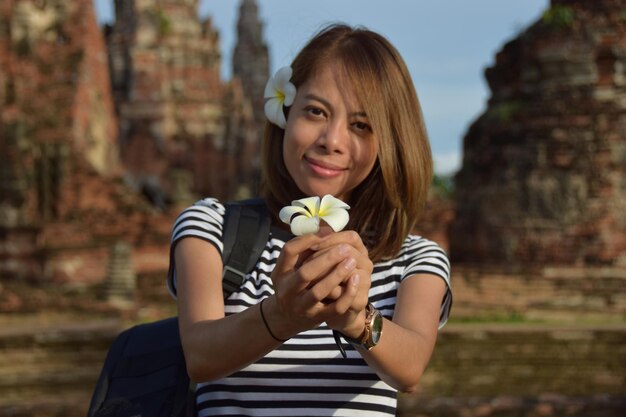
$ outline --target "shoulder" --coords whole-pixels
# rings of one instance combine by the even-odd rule
[[[203,212],[208,214],[213,213],[218,215],[223,216],[225,212],[225,205],[215,198],[208,197],[197,201],[192,205],[188,207],[181,212],[181,215],[190,211]]]
[[[225,212],[225,207],[217,198],[205,198],[200,200],[199,200],[190,206],[181,211],[176,220],[175,224],[179,223],[195,216],[206,217],[207,222],[213,220],[221,223]]]
[[[409,234],[404,241],[401,249],[401,253],[419,250],[430,250],[442,253],[447,258],[446,252],[440,247],[440,245],[433,241],[418,235]]]
[[[173,226],[172,237],[172,242],[177,242],[181,237],[194,236],[206,240],[218,242],[221,238],[225,208],[223,204],[217,199],[213,198],[204,198],[183,210],[176,219]]]
[[[446,252],[435,242],[416,235],[409,235],[402,246],[401,252],[405,258],[403,279],[419,274],[427,274],[436,276],[442,279],[446,285],[446,291],[440,308],[439,329],[447,322],[450,312],[452,304],[451,277],[451,266]]]
[[[448,282],[450,277],[450,264],[447,253],[435,242],[418,235],[408,235],[403,244],[398,256],[406,267],[406,275],[426,272],[438,275]]]
[[[179,242],[185,238],[194,238],[202,240],[214,246],[221,255],[223,248],[222,238],[223,226],[223,219],[225,212],[225,206],[215,198],[205,198],[198,201],[192,205],[182,210],[174,222],[172,232],[170,250],[170,264],[168,272],[167,284],[169,290],[172,295],[176,296],[176,267],[174,253],[175,249]]]
[[[373,268],[378,280],[383,283],[372,284],[372,288],[382,288],[387,285],[387,290],[400,291],[400,284],[411,277],[429,275],[435,276],[443,280],[446,286],[446,292],[442,301],[439,322],[440,328],[446,322],[450,312],[452,301],[452,295],[450,281],[450,264],[446,252],[435,242],[417,235],[408,235],[403,242],[400,251],[392,258],[377,262]],[[393,316],[393,310],[388,314]]]

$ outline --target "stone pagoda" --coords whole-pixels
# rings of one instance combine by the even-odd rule
[[[162,227],[163,222],[150,206],[123,184],[117,144],[117,120],[114,110],[104,39],[96,21],[92,0],[10,0],[0,2],[0,152],[2,159],[0,166],[0,278],[27,281],[67,282],[71,281],[96,282],[105,278],[109,248],[117,241],[160,245],[167,242],[169,231]]]
[[[470,127],[464,139],[463,165],[456,177],[456,218],[450,231],[451,253],[454,262],[536,265],[557,264],[575,266],[626,266],[626,0],[553,0],[543,17],[505,45],[496,56],[494,65],[486,70],[486,77],[491,93],[487,109]]]
[[[97,23],[92,0],[3,0],[0,4],[0,189],[0,279],[15,278],[25,281],[101,283],[106,277],[163,274],[167,269],[170,228],[181,205],[189,204],[199,197],[244,198],[255,193],[256,174],[255,161],[259,145],[258,127],[243,79],[236,76],[229,82],[221,82],[219,37],[209,19],[198,19],[198,0],[169,0],[115,1],[116,21],[112,27],[106,27],[104,36]],[[255,36],[260,35],[255,2],[243,2],[241,18],[253,26]],[[267,49],[245,48],[246,41],[258,45],[254,36],[240,35],[238,50],[253,51],[257,63],[267,62]],[[240,77],[252,77],[256,73],[268,74],[265,63]],[[116,262],[113,255],[120,247],[129,249]],[[133,263],[133,274],[125,273]]]
[[[254,122],[254,130],[255,134],[254,141],[246,147],[251,153],[253,169],[249,172],[243,174],[250,178],[258,178],[260,166],[258,159],[259,147],[262,137],[266,120],[264,112],[264,89],[269,77],[269,60],[268,47],[263,38],[263,25],[260,20],[258,6],[255,0],[242,0],[239,10],[239,16],[237,26],[237,41],[233,56],[232,67],[234,76],[241,80],[244,94],[251,99]],[[245,176],[241,179],[245,182],[249,181]]]
[[[252,194],[254,190],[246,173],[251,169],[249,144],[257,145],[252,108],[239,79],[223,84],[220,79],[221,57],[218,34],[209,19],[201,20],[198,15],[198,0],[157,0],[131,1],[115,0],[116,20],[107,35],[116,108],[119,116],[121,156],[127,181],[137,190],[147,195],[155,205],[165,207],[171,203],[184,205],[201,196],[215,196],[223,199]]]

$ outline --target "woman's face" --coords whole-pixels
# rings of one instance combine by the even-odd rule
[[[286,168],[299,189],[307,196],[320,196],[330,194],[345,201],[349,200],[350,192],[365,179],[374,166],[378,151],[378,140],[373,133],[367,117],[350,86],[343,83],[338,71],[331,66],[324,68],[299,87],[293,104],[289,112],[283,144],[283,157]]]

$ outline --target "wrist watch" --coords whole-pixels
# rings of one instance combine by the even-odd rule
[[[370,302],[366,307],[365,327],[363,333],[359,339],[353,339],[346,337],[344,337],[351,345],[357,348],[361,348],[368,351],[378,344],[382,335],[383,317],[380,312]]]

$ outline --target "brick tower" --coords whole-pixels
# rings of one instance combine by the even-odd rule
[[[456,261],[534,264],[603,265],[625,266],[626,262],[626,39],[625,0],[554,0],[542,18],[503,47],[496,57],[495,64],[485,71],[491,94],[487,109],[471,126],[464,139],[464,156],[462,168],[456,177],[456,218],[450,234],[452,258]]]
[[[223,84],[219,77],[221,60],[219,36],[209,20],[200,20],[198,14],[198,0],[148,0],[131,2],[115,0],[116,20],[108,36],[114,95],[120,122],[120,147],[127,180],[134,188],[147,194],[156,206],[165,206],[171,203],[186,204],[197,197],[210,195],[221,198],[232,198],[237,186],[239,169],[250,162],[240,159],[240,142],[251,134],[251,114],[245,95],[235,91],[240,87],[235,83]]]
[[[255,0],[243,0],[240,5],[237,27],[237,41],[233,56],[233,74],[241,80],[244,94],[250,98],[254,120],[254,142],[246,144],[246,151],[253,159],[252,168],[243,174],[247,177],[241,178],[245,182],[252,182],[259,177],[259,163],[258,159],[260,144],[266,119],[264,113],[264,102],[263,95],[265,86],[269,77],[269,61],[268,48],[263,39],[263,25],[260,20],[258,6]]]

